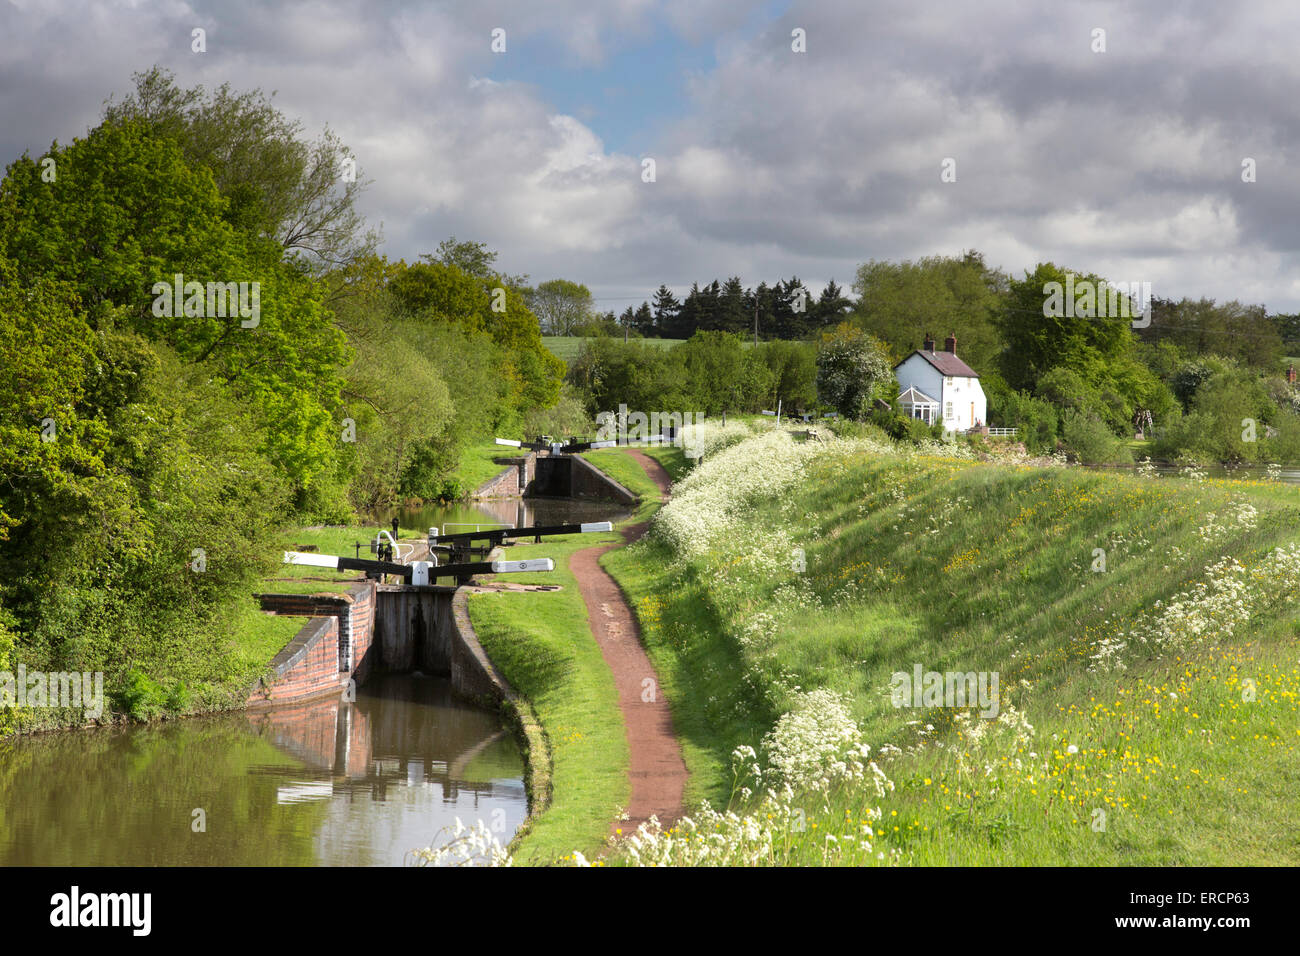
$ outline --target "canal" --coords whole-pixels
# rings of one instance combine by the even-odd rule
[[[410,851],[446,843],[455,820],[485,823],[504,846],[528,815],[522,750],[498,713],[454,697],[448,680],[420,674],[378,674],[357,689],[355,702],[332,698],[251,713],[241,712],[157,723],[42,734],[0,741],[0,865],[299,865],[398,866],[411,863]],[[623,519],[631,512],[616,503],[518,499],[399,512],[403,527],[467,530],[473,526],[546,524]]]

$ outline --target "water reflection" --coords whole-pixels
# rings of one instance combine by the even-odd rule
[[[522,754],[495,714],[454,700],[447,680],[410,675],[387,675],[368,681],[352,703],[329,700],[256,713],[178,721],[162,725],[40,735],[0,744],[0,864],[9,865],[401,865],[409,850],[438,842],[438,831],[459,816],[467,824],[481,818],[506,843],[527,815]]]

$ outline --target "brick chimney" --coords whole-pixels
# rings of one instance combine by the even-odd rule
[[[954,333],[950,333],[948,337],[945,339],[944,346],[944,350],[949,353],[955,355],[956,343],[956,338]]]
[[[927,332],[925,335],[923,346],[923,350],[929,352],[933,352],[935,347],[935,339]]]

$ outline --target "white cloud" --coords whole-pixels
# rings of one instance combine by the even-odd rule
[[[1300,307],[1300,284],[1292,277],[1300,202],[1300,129],[1289,123],[1300,73],[1293,51],[1300,36],[1300,11],[1287,4],[1192,2],[1172,12],[1159,0],[1046,8],[1005,0],[976,4],[927,0],[793,4],[773,22],[763,22],[761,5],[667,0],[516,2],[431,7],[322,0],[306,5],[172,3],[141,4],[12,4],[0,8],[0,146],[9,157],[78,135],[97,119],[105,96],[128,89],[130,73],[158,62],[175,69],[181,82],[278,90],[277,105],[315,130],[327,122],[353,147],[371,186],[363,210],[385,226],[389,255],[415,257],[450,234],[486,241],[509,271],[572,277],[611,297],[741,273],[750,284],[796,273],[815,285],[832,276],[847,286],[859,262],[978,250],[1016,274],[1041,260],[1127,278],[1155,273],[1165,294],[1252,298],[1279,309]],[[686,99],[647,154],[658,160],[658,183],[640,182],[640,158],[610,151],[585,106],[563,115],[546,87],[503,81],[488,42],[495,25],[508,30],[508,57],[556,52],[555,81],[571,81],[573,67],[602,68],[588,101],[624,84],[618,58],[664,28],[692,47],[713,50],[717,66],[688,77]],[[189,53],[189,28],[209,23],[209,54]],[[1258,159],[1258,183],[1240,182],[1241,157]],[[1108,53],[1088,50],[1093,26],[1107,28]],[[955,157],[959,181],[940,183],[939,162]],[[807,29],[808,53],[789,50],[793,26]]]

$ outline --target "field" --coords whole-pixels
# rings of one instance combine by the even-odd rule
[[[569,363],[577,356],[586,338],[578,336],[542,336],[542,344],[559,358]],[[642,338],[633,340],[648,346],[660,348],[671,348],[685,340],[671,339]]]

